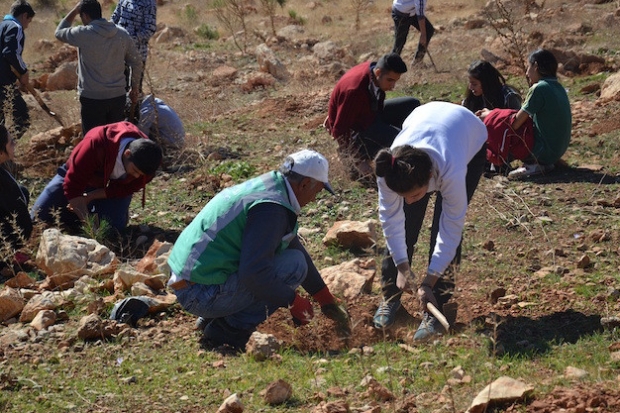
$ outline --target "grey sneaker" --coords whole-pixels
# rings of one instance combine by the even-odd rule
[[[400,300],[394,300],[388,301],[382,300],[373,318],[374,327],[378,329],[382,329],[390,327],[394,323],[397,312],[401,305]]]
[[[419,342],[423,342],[428,340],[435,335],[444,333],[444,329],[434,316],[430,314],[425,312],[422,321],[417,330],[413,338],[414,341]]]

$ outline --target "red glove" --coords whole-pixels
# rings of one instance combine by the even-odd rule
[[[326,286],[318,292],[313,295],[313,299],[322,307],[329,304],[333,304],[336,303],[336,298],[332,295],[327,286]]]
[[[292,304],[289,309],[294,321],[295,325],[305,325],[309,323],[312,319],[314,315],[313,308],[311,302],[307,299],[302,297],[296,293],[295,298]]]

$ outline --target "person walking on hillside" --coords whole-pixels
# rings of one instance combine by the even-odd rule
[[[126,30],[103,18],[100,3],[96,0],[81,0],[59,24],[55,33],[56,38],[62,42],[78,47],[78,93],[80,97],[82,129],[84,135],[94,127],[125,120],[126,89],[125,66],[130,66],[132,75],[130,97],[133,104],[138,102],[138,86],[142,69],[142,60],[134,42]],[[74,20],[79,15],[83,23],[81,26],[71,27]]]
[[[328,109],[328,116],[324,125],[338,144],[340,157],[353,162],[352,178],[372,176],[371,161],[379,150],[390,146],[393,140],[400,131],[404,119],[420,104],[419,100],[409,97],[386,99],[386,92],[392,90],[403,73],[407,72],[407,67],[398,54],[392,53],[383,56],[376,62],[368,61],[353,67],[342,76],[335,86],[330,97]]]
[[[112,22],[125,29],[134,40],[142,60],[142,70],[139,77],[138,88],[141,94],[145,67],[148,54],[148,44],[150,39],[156,31],[156,14],[157,8],[155,0],[119,0],[111,17]]]
[[[32,22],[35,12],[31,5],[27,1],[19,0],[12,4],[10,11],[0,24],[0,93],[0,124],[5,126],[5,119],[9,111],[12,116],[13,130],[12,134],[15,139],[19,139],[26,132],[30,125],[30,118],[28,108],[16,84],[17,79],[21,85],[27,85],[29,81],[29,71],[22,57],[25,41],[25,36],[24,32]]]
[[[422,321],[414,336],[414,340],[423,341],[442,331],[442,326],[427,310],[427,303],[431,302],[441,310],[451,297],[454,289],[454,267],[460,263],[462,234],[468,205],[476,189],[485,166],[487,130],[484,124],[471,112],[462,106],[444,102],[431,102],[417,108],[404,122],[403,129],[390,148],[380,151],[374,160],[379,193],[379,215],[387,245],[389,255],[384,258],[381,269],[382,299],[373,319],[375,327],[381,329],[389,327],[394,323],[403,291],[412,292],[415,285],[423,314]],[[418,284],[411,269],[411,260],[422,225],[431,193],[437,194],[430,238],[429,262],[425,278]]]
[[[175,293],[179,302],[185,310],[200,317],[197,326],[203,327],[203,341],[210,347],[229,346],[236,350],[243,350],[253,331],[280,307],[288,307],[295,324],[308,324],[313,317],[313,306],[309,300],[296,291],[300,284],[321,307],[323,314],[337,321],[339,329],[349,330],[348,314],[331,293],[297,235],[299,213],[304,206],[315,200],[316,195],[324,189],[333,193],[328,181],[328,162],[319,152],[306,149],[289,155],[278,171],[272,171],[222,191],[211,200],[180,235],[174,245],[168,261],[171,271],[171,276],[168,285]]]
[[[413,26],[420,32],[420,36],[417,49],[413,61],[414,64],[422,61],[426,53],[430,41],[435,31],[434,27],[425,15],[426,0],[393,0],[392,11],[392,16],[394,23],[394,40],[393,53],[401,54],[408,37],[410,27]]]

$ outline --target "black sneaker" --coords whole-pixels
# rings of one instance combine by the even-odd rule
[[[223,346],[228,346],[236,350],[241,352],[245,351],[245,347],[252,333],[252,331],[243,330],[231,327],[223,318],[217,318],[209,322],[204,329],[203,338],[205,342],[214,347]]]

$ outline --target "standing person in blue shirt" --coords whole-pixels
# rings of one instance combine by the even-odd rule
[[[19,139],[26,131],[30,125],[30,118],[27,105],[17,87],[16,80],[26,86],[29,82],[29,71],[22,57],[25,41],[24,31],[32,21],[35,13],[31,5],[27,1],[19,0],[13,3],[10,10],[10,14],[6,15],[0,25],[0,115],[0,124],[5,125],[5,110],[10,109],[12,113],[13,129],[14,138]]]
[[[426,306],[429,301],[441,310],[451,297],[454,290],[453,267],[460,263],[462,234],[467,210],[485,167],[487,131],[485,125],[471,112],[462,106],[444,102],[432,102],[416,108],[405,121],[401,132],[394,141],[391,148],[380,151],[375,158],[375,170],[379,192],[379,215],[388,249],[389,255],[384,258],[381,269],[382,299],[373,319],[375,327],[381,329],[390,327],[394,322],[403,291],[413,293],[413,286],[418,285],[417,293],[423,314],[422,321],[414,336],[414,341],[424,341],[441,332],[442,327],[434,316],[427,312]],[[437,193],[431,230],[428,267],[422,281],[418,284],[411,269],[412,257],[423,222],[430,197],[433,193]]]
[[[530,54],[528,60],[529,64],[526,74],[531,86],[522,107],[517,113],[512,123],[512,129],[517,130],[531,117],[534,127],[534,144],[531,154],[523,160],[525,164],[507,174],[509,178],[518,178],[536,175],[551,171],[568,148],[571,136],[572,118],[569,99],[565,89],[559,82],[557,78],[558,61],[549,50],[539,49]],[[487,108],[476,113],[483,120],[489,113]]]
[[[156,0],[119,0],[115,9],[111,17],[112,22],[125,29],[134,40],[141,57],[143,65],[139,78],[139,90],[142,91],[142,85],[147,57],[148,57],[148,43],[150,39],[156,31]]]
[[[168,261],[172,273],[168,285],[175,293],[179,302],[185,310],[200,317],[198,325],[204,324],[203,337],[206,344],[213,347],[225,345],[242,351],[255,328],[280,307],[288,307],[296,324],[308,324],[314,315],[311,302],[296,291],[300,285],[317,301],[325,315],[337,321],[341,328],[348,329],[348,314],[337,303],[297,235],[297,221],[301,208],[315,200],[316,195],[324,189],[333,193],[328,181],[328,162],[320,153],[309,150],[303,150],[288,156],[278,171],[272,171],[222,191],[211,200],[181,234],[175,243]]]
[[[414,58],[413,63],[417,63],[423,60],[429,43],[435,31],[434,27],[425,15],[425,10],[426,0],[393,0],[392,11],[392,16],[394,23],[394,32],[395,36],[393,49],[392,51],[400,55],[406,42],[410,27],[413,26],[420,32],[420,36],[417,49]]]

